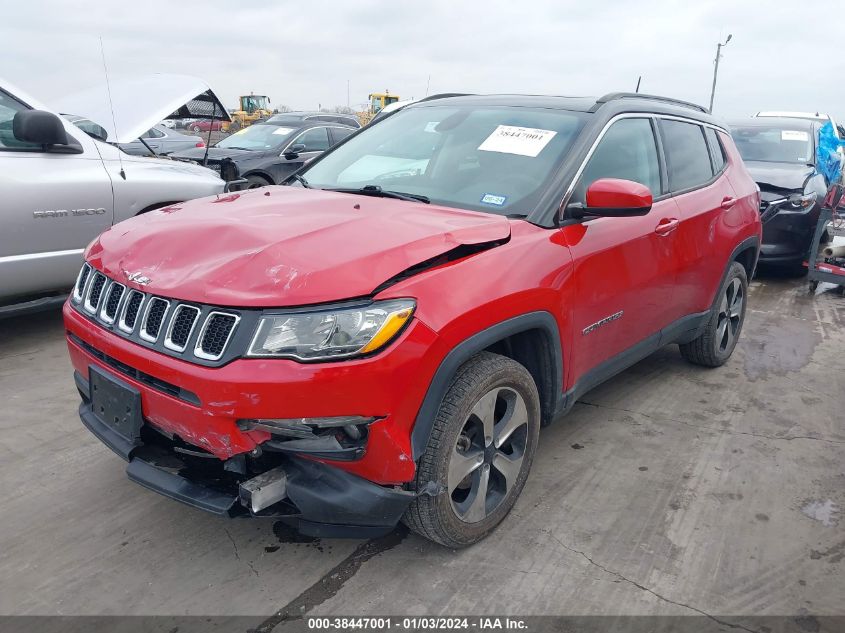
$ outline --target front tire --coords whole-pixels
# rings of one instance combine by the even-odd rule
[[[541,417],[538,391],[532,376],[524,366],[509,358],[483,351],[462,365],[453,379],[436,417],[426,449],[419,462],[416,480],[416,490],[427,490],[413,501],[403,517],[403,522],[420,535],[451,548],[465,547],[483,539],[506,517],[524,487],[537,447]],[[434,496],[427,491],[436,488]]]
[[[716,302],[703,332],[694,340],[679,346],[682,357],[691,363],[709,367],[721,366],[730,358],[738,341],[744,321],[747,303],[748,285],[746,270],[743,265],[736,261],[732,262],[727,275],[719,291]]]
[[[271,183],[266,179],[260,176],[256,175],[250,175],[246,177],[248,182],[247,189],[254,189],[270,185]]]

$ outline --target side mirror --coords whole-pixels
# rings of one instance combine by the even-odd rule
[[[302,143],[296,143],[289,147],[284,153],[284,157],[288,159],[294,159],[298,157],[300,153],[306,151],[306,146]]]
[[[21,141],[46,146],[66,146],[70,145],[62,120],[56,115],[50,112],[35,110],[25,110],[16,113],[13,119],[13,133],[15,138]]]
[[[569,206],[570,217],[580,218],[588,215],[604,217],[619,217],[642,216],[648,214],[653,204],[653,199],[650,189],[644,185],[630,180],[607,178],[595,180],[586,190],[586,206],[579,203]]]

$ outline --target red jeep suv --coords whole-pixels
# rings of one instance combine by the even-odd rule
[[[64,314],[83,424],[128,463],[127,476],[147,488],[215,514],[282,517],[304,533],[322,536],[372,536],[391,530],[400,520],[430,539],[455,548],[479,541],[506,517],[526,482],[543,426],[567,411],[587,391],[666,344],[677,343],[686,360],[715,367],[729,359],[743,325],[749,283],[760,247],[759,194],[725,128],[697,105],[646,95],[612,94],[599,99],[529,96],[446,96],[417,102],[352,135],[279,186],[181,203],[117,224],[92,243]]]

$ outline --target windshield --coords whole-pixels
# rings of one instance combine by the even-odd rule
[[[586,114],[560,110],[519,107],[484,107],[432,105],[402,110],[373,125],[330,152],[303,173],[310,187],[329,189],[379,186],[383,190],[423,196],[438,204],[505,215],[529,213],[583,125]]]
[[[778,162],[808,164],[812,163],[813,153],[813,145],[811,133],[808,128],[791,129],[780,126],[740,126],[731,128],[733,139],[744,161]]]
[[[270,150],[279,148],[289,140],[292,133],[296,131],[294,128],[263,124],[256,124],[240,130],[218,142],[215,147],[234,149],[259,150]]]

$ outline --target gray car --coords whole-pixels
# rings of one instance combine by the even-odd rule
[[[150,156],[151,150],[158,155],[167,155],[173,152],[191,149],[198,147],[205,147],[205,142],[200,136],[184,134],[173,129],[169,129],[162,125],[155,125],[141,135],[140,140],[136,140],[129,143],[120,144],[120,148],[125,152],[134,155]]]
[[[84,248],[103,230],[124,219],[185,200],[222,193],[226,185],[213,171],[197,165],[168,159],[131,156],[118,148],[178,108],[187,100],[215,99],[215,108],[224,109],[203,81],[188,76],[156,75],[131,83],[112,82],[115,116],[97,111],[104,106],[98,97],[90,107],[83,98],[52,110],[0,79],[0,217],[0,317],[60,303],[73,284],[81,262]],[[95,134],[87,132],[55,112],[75,112]],[[98,140],[98,134],[113,139],[113,143]]]

